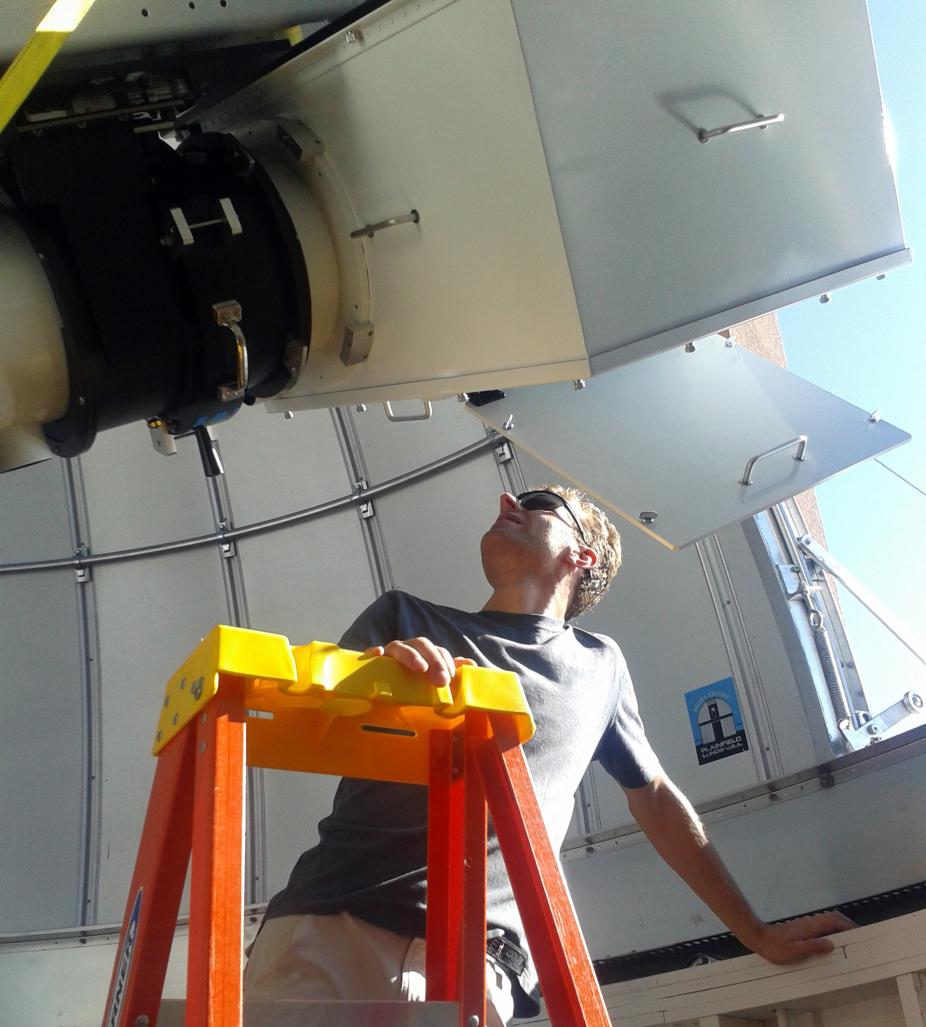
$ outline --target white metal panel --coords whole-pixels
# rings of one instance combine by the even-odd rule
[[[372,582],[356,512],[350,509],[282,531],[241,540],[239,548],[246,585],[250,623],[252,628],[285,634],[294,645],[316,640],[335,642],[374,596]],[[316,822],[328,813],[337,779],[327,776],[265,771],[263,777],[267,864],[266,886],[268,898],[284,885],[298,855],[317,840]]]
[[[7,473],[3,478],[2,499],[0,503],[0,563],[19,562],[72,557],[71,540],[68,523],[68,504],[61,460],[55,458]]]
[[[326,193],[316,193],[335,234],[418,210],[420,224],[405,224],[357,241],[369,271],[375,339],[369,360],[348,368],[340,360],[340,329],[330,341],[314,340],[307,367],[291,394],[342,403],[365,398],[364,389],[375,388],[374,399],[449,395],[464,389],[571,378],[587,373],[586,352],[516,28],[510,7],[495,0],[434,1],[393,3],[364,17],[351,41],[335,35],[263,78],[257,86],[207,115],[209,128],[244,131],[255,118],[281,116],[300,118],[322,141],[326,153],[308,177],[336,177],[355,221],[347,224]]]
[[[299,411],[290,419],[258,409],[241,411],[237,416],[215,428],[236,524],[240,526],[312,506],[351,492],[329,411]]]
[[[909,440],[909,435],[884,421],[870,421],[869,414],[716,335],[698,342],[691,353],[678,348],[596,378],[578,391],[563,383],[513,390],[504,399],[472,411],[569,481],[574,481],[609,508],[674,550],[807,489],[845,468]],[[756,464],[750,486],[741,484],[748,460],[793,439],[793,446]],[[804,461],[795,460],[798,435],[808,439]],[[655,522],[641,524],[640,513],[656,512]],[[504,428],[510,416],[514,426]]]
[[[352,412],[351,416],[363,449],[364,461],[371,478],[372,485],[426,464],[485,437],[484,429],[466,413],[465,406],[454,398],[433,403],[431,419],[396,423],[389,420],[382,405],[372,403],[364,413]],[[424,415],[423,403],[411,401],[392,403],[393,417],[407,417]]]
[[[81,459],[94,551],[99,552],[134,548],[213,532],[214,523],[196,441],[191,438],[179,440],[177,454],[165,457],[154,451],[145,424],[138,422],[99,434],[91,454]]]
[[[893,176],[884,143],[880,89],[864,0],[818,0],[789,5],[770,0],[720,0],[709,5],[596,0],[578,5],[513,1],[589,353],[603,358],[593,365],[598,370],[673,344],[668,338],[651,347],[646,339],[805,283],[810,296],[829,288],[813,280],[894,253],[894,264],[907,262]],[[784,112],[784,122],[699,143],[698,128],[709,129]],[[746,319],[721,317],[719,323],[678,335],[681,342]],[[878,270],[862,268],[855,277],[873,276]],[[784,305],[773,301],[750,316]]]
[[[285,530],[241,539],[239,548],[245,579],[252,628],[285,634],[294,645],[314,640],[335,641],[363,608],[374,598],[370,573],[356,512],[348,510],[331,514]]]
[[[121,920],[130,882],[155,765],[151,748],[166,681],[212,627],[227,618],[219,555],[213,548],[101,566],[95,569],[100,658],[103,747],[102,752],[102,825],[99,921],[105,923]]]
[[[501,488],[493,456],[487,455],[457,467],[451,474],[437,476],[379,498],[375,502],[396,586],[430,601],[464,610],[481,610],[491,592],[482,571],[479,541],[497,516]]]
[[[0,651],[3,655],[3,685],[0,696],[0,934],[68,926],[77,922],[81,876],[82,792],[86,785],[84,699],[81,688],[79,624],[73,572],[58,571],[0,578]]]

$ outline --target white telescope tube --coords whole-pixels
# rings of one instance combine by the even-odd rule
[[[23,229],[13,218],[0,211],[0,471],[49,458],[51,453],[41,432],[41,425],[63,416],[68,406],[68,369],[57,304],[39,258]]]

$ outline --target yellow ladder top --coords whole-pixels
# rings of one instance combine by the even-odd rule
[[[321,641],[293,647],[285,636],[222,625],[213,628],[168,681],[153,748],[155,756],[208,705],[222,687],[243,687],[248,718],[247,757],[248,765],[424,784],[429,780],[429,732],[457,728],[468,710],[478,710],[504,717],[521,744],[534,734],[534,721],[516,674],[478,667],[460,667],[449,685],[441,687],[407,671],[390,657],[369,657]]]

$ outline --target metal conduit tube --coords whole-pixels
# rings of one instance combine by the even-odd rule
[[[314,519],[400,488],[462,463],[498,445],[499,439],[494,437],[478,441],[419,467],[364,490],[308,508],[223,532],[216,532],[134,549],[60,559],[16,563],[0,564],[0,574],[28,573],[60,569],[71,569],[146,557],[164,553],[180,551],[272,531]]]

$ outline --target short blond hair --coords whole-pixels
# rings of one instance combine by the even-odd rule
[[[538,488],[553,492],[567,500],[581,521],[588,546],[596,551],[598,558],[597,564],[582,576],[566,612],[566,620],[570,620],[594,608],[607,591],[622,562],[621,538],[619,532],[600,508],[583,492],[572,487],[547,484]]]

